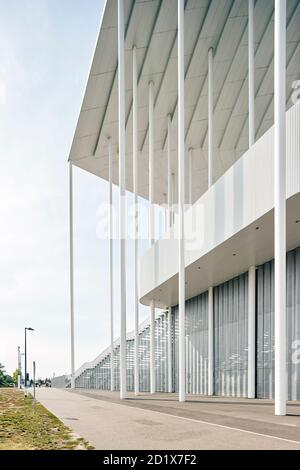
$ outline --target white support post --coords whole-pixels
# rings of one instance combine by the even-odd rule
[[[173,392],[173,386],[172,373],[173,369],[172,352],[172,309],[170,306],[168,309],[168,340],[167,338],[168,344],[168,392],[171,393]]]
[[[150,394],[154,394],[156,390],[155,377],[155,308],[154,301],[151,301],[150,306]]]
[[[126,357],[126,245],[125,241],[126,233],[126,202],[125,173],[125,77],[124,54],[124,4],[123,0],[118,0],[118,90],[119,112],[119,194],[120,200],[119,204],[120,258],[120,399],[126,399],[126,366],[127,362]]]
[[[171,187],[172,183],[171,164],[171,116],[169,113],[168,118],[168,125],[167,146],[167,197],[167,215],[168,213],[167,222],[167,228],[169,229],[171,225],[172,210],[171,209]]]
[[[109,137],[108,142],[109,164],[109,291],[110,313],[110,329],[111,351],[111,362],[110,366],[111,382],[111,391],[114,391],[114,370],[113,355],[114,333],[114,296],[113,281],[114,277],[113,266],[113,194],[112,171],[112,147],[111,140]]]
[[[214,391],[214,320],[213,297],[213,287],[209,287],[208,294],[208,395],[213,395]]]
[[[149,84],[149,241],[150,247],[154,243],[155,235],[155,228],[154,205],[154,83],[151,81]]]
[[[169,228],[169,224],[168,222],[169,216],[168,205],[168,201],[166,201],[166,206],[164,210],[164,214],[165,228],[165,232],[167,232]]]
[[[174,205],[174,200],[175,182],[175,175],[176,174],[172,173],[171,178],[171,225],[173,225],[175,220]]]
[[[18,389],[21,389],[21,371],[22,367],[21,362],[21,356],[20,347],[18,347],[18,381],[17,385]]]
[[[193,150],[194,149],[190,148],[188,154],[189,172],[189,205],[191,206],[193,202]]]
[[[208,52],[208,188],[212,187],[213,181],[213,48],[210,48]],[[209,286],[209,325],[208,364],[208,394],[211,395],[213,394],[214,384],[214,368],[213,345],[213,288]]]
[[[249,117],[249,148],[254,144],[255,140],[255,86],[254,51],[254,0],[248,0],[248,95]]]
[[[135,339],[134,362],[134,391],[137,396],[139,393],[139,310],[138,287],[138,247],[139,249],[138,240],[138,91],[137,70],[136,47],[134,47],[133,50],[133,180],[134,202],[134,212],[135,216],[134,227],[134,295]]]
[[[275,296],[275,415],[286,415],[287,383],[286,356],[286,112],[285,108],[286,104],[286,0],[275,0],[274,61],[274,170],[275,232],[275,282],[274,286]]]
[[[255,377],[256,373],[255,368],[256,342],[255,332],[256,330],[256,323],[255,319],[256,313],[255,309],[256,299],[256,270],[255,266],[250,266],[248,273],[248,398],[255,398]]]
[[[213,183],[213,48],[210,48],[208,52],[208,189]]]
[[[74,254],[73,247],[73,173],[73,169],[71,161],[69,163],[69,232],[70,266],[70,331],[71,353],[71,388],[74,389],[75,387],[75,345],[74,322],[74,262],[73,258]]]
[[[182,402],[186,400],[186,381],[185,326],[185,247],[184,220],[185,212],[184,208],[185,202],[185,120],[184,81],[184,0],[178,0],[178,180],[179,196],[178,200],[179,212],[179,242],[178,246],[179,272],[179,284],[178,288],[179,292],[179,401]]]
[[[154,244],[155,234],[154,200],[154,85],[152,81],[149,84],[149,243],[150,247]],[[155,306],[153,300],[150,305],[150,392],[155,393],[156,386],[155,383]]]

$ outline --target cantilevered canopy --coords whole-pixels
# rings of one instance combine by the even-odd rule
[[[185,123],[186,149],[194,148],[193,169],[193,200],[197,200],[207,187],[207,60],[209,47],[214,47],[214,101],[215,119],[213,140],[214,150],[214,181],[248,148],[248,57],[247,44],[248,2],[244,0],[186,0],[185,5]],[[126,73],[126,188],[132,192],[132,47],[137,46],[139,108],[138,129],[140,155],[139,160],[139,195],[148,198],[148,83],[153,80],[155,93],[155,202],[160,204],[166,202],[167,182],[167,167],[166,144],[168,113],[172,115],[172,171],[177,175],[177,2],[173,0],[124,0],[126,45],[125,59]],[[107,0],[97,44],[70,154],[70,160],[77,166],[108,180],[108,151],[107,138],[111,137],[114,147],[113,181],[118,184],[118,111],[117,88],[118,68],[117,45],[117,0]],[[273,123],[273,104],[274,0],[257,0],[255,4],[255,116],[256,138],[260,137]],[[300,0],[287,0],[287,108],[291,105],[292,82],[300,77]]]

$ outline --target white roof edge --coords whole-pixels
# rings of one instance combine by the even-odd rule
[[[92,56],[91,54],[90,64],[85,82],[85,85],[82,93],[82,97],[80,101],[79,111],[77,113],[77,119],[75,128],[74,133],[70,147],[68,158],[68,162],[72,161],[71,160],[70,156],[71,152],[71,150],[75,137],[75,131],[77,127],[82,107],[82,103],[83,103],[87,87],[91,73],[93,63],[98,43],[100,35],[104,17],[107,5],[107,4],[109,0],[105,0],[98,29],[98,31],[93,49]]]

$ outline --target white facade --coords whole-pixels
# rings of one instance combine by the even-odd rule
[[[286,325],[286,253],[300,246],[300,109],[295,92],[300,75],[300,0],[211,0],[148,0],[107,0],[85,94],[70,154],[71,163],[120,186],[120,272],[121,337],[118,364],[121,398],[126,398],[128,383],[134,383],[126,372],[130,348],[126,339],[125,190],[134,191],[135,204],[139,195],[149,199],[149,249],[135,266],[135,300],[150,306],[149,355],[150,390],[154,394],[158,386],[165,391],[178,390],[180,401],[184,401],[187,393],[224,393],[228,390],[250,397],[256,396],[255,385],[260,344],[254,339],[258,314],[256,298],[261,287],[256,281],[256,267],[267,263],[275,257],[275,413],[285,414],[288,347]],[[138,302],[135,302],[134,391],[139,393],[142,353],[138,323]],[[166,204],[166,232],[155,242],[154,214],[156,205]],[[217,341],[223,341],[222,327],[226,332],[231,321],[241,326],[230,331],[229,349],[220,349]],[[240,350],[240,362],[230,363],[234,342]],[[169,310],[161,321],[154,318],[157,308]],[[230,294],[231,285],[239,277],[240,291]],[[114,365],[110,359],[110,379],[112,389]],[[227,318],[228,324],[221,326],[218,314]],[[71,289],[71,315],[73,325],[73,293]],[[201,298],[201,307],[194,307],[195,299]],[[111,329],[111,355],[113,350],[113,323]],[[74,366],[74,339],[72,345],[72,362]],[[239,306],[235,303],[242,296],[244,302]],[[71,287],[73,282],[71,249]]]

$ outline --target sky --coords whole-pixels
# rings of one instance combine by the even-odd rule
[[[69,253],[68,200],[68,156],[80,108],[102,14],[104,0],[0,0],[0,152],[1,160],[0,183],[0,214],[1,220],[0,243],[0,362],[5,365],[7,372],[12,373],[17,367],[17,346],[24,350],[24,326],[31,327],[36,330],[28,333],[28,370],[32,372],[32,361],[36,360],[38,377],[58,375],[70,372]],[[94,359],[109,343],[108,240],[101,240],[97,234],[100,203],[108,201],[108,189],[106,181],[74,167],[74,249],[75,271],[75,329],[76,369],[85,361]],[[128,332],[133,328],[133,301],[131,284],[133,280],[132,245],[128,243],[128,294],[127,298],[128,318]],[[118,281],[115,277],[115,336],[119,333]],[[141,321],[148,316],[148,309],[141,306]],[[118,192],[114,188],[114,206],[118,205]],[[119,262],[116,243],[115,268]],[[143,242],[140,249],[145,249]]]

